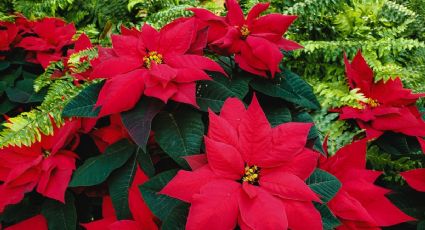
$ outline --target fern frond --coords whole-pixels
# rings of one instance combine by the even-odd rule
[[[35,142],[40,140],[42,134],[47,135],[52,135],[54,126],[60,127],[64,121],[61,115],[63,108],[69,100],[80,92],[85,87],[77,87],[71,81],[59,79],[51,83],[47,94],[41,105],[28,112],[25,112],[13,118],[9,118],[7,122],[3,123],[4,128],[0,132],[0,148],[8,146],[29,146]]]

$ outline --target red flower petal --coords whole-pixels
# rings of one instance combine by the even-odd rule
[[[223,118],[237,130],[241,121],[244,116],[246,112],[246,110],[245,106],[239,99],[235,98],[229,98],[224,102],[220,115]]]
[[[281,36],[286,32],[290,25],[294,22],[297,17],[297,16],[284,15],[278,14],[269,14],[264,16],[263,16],[254,21],[252,25],[252,32],[255,36],[256,33],[273,33],[277,34]]]
[[[259,3],[254,6],[249,12],[247,16],[247,23],[249,24],[255,19],[263,12],[268,9],[268,8],[270,5],[269,1],[268,3]]]
[[[136,70],[127,74],[115,76],[114,78],[107,80],[105,84],[102,88],[99,94],[98,100],[95,106],[102,106],[99,115],[100,117],[111,114],[118,113],[128,110],[134,107],[137,102],[142,94],[144,89],[144,80],[145,70]]]
[[[253,186],[257,191],[258,195],[251,199],[247,194],[243,193],[239,196],[240,220],[243,224],[248,226],[253,229],[258,230],[270,230],[277,229],[275,230],[287,229],[288,225],[288,222],[284,207],[280,200],[274,197],[264,190],[257,186]]]
[[[145,50],[138,50],[140,38],[133,36],[116,35],[112,35],[111,37],[113,49],[116,55],[120,56],[120,58],[124,56],[126,56],[137,59],[142,59],[145,54],[146,54]]]
[[[311,202],[304,202],[285,200],[283,202],[288,220],[288,225],[289,229],[294,230],[311,230],[318,229],[316,230],[322,229],[322,222],[320,214],[318,210],[314,206]]]
[[[189,83],[185,84],[178,84],[177,87],[177,92],[170,98],[175,101],[192,105],[197,108],[199,108],[196,102],[196,97],[195,99],[196,91],[196,83]]]
[[[422,192],[425,192],[425,169],[423,168],[419,168],[421,169],[416,169],[403,172],[400,173],[400,174],[406,181],[409,185],[410,186],[415,189]]]
[[[98,64],[93,67],[93,71],[91,75],[92,78],[108,78],[117,77],[117,75],[129,73],[131,71],[143,66],[143,62],[135,57],[131,57],[127,56],[125,57],[115,57],[105,60],[102,61]]]
[[[284,199],[296,200],[301,201],[313,201],[320,202],[320,198],[305,184],[305,182],[298,177],[292,174],[284,172],[273,171],[269,170],[264,170],[260,172],[260,178],[259,182],[260,186],[268,191],[272,194],[276,195]]]
[[[232,146],[224,143],[215,141],[205,136],[205,146],[209,165],[215,174],[219,175],[220,177],[224,177],[229,179],[238,180],[243,176],[244,172],[244,162],[241,155],[239,151]]]
[[[222,73],[227,76],[227,75],[219,64],[208,58],[202,56],[189,54],[184,54],[186,55],[169,55],[164,57],[167,64],[175,68],[196,68],[209,71],[213,71]]]
[[[159,49],[159,41],[160,35],[158,31],[147,23],[146,23],[142,26],[141,33],[141,37],[147,49],[151,51],[155,51]]]
[[[166,55],[170,53],[177,54],[184,54],[190,47],[195,27],[194,20],[188,20],[181,23],[176,23],[171,26],[167,26],[163,27],[160,31],[159,45],[158,50],[160,54]]]
[[[196,194],[193,199],[189,212],[189,215],[187,220],[186,229],[189,230],[208,229],[212,227],[215,229],[234,229],[236,226],[238,215],[238,201],[237,197],[239,193],[241,185],[236,182],[228,180],[217,180],[209,183],[201,189],[200,194]]]
[[[196,154],[198,155],[183,156],[183,157],[187,162],[192,170],[196,170],[196,169],[200,168],[208,163],[207,159],[206,154]]]
[[[280,72],[279,65],[282,60],[283,56],[279,49],[276,45],[265,39],[253,36],[248,36],[246,40],[246,41],[250,47],[254,56],[261,60],[267,66],[267,70],[271,72],[273,78],[276,72]]]
[[[266,117],[259,104],[257,99],[254,94],[254,96],[251,103],[243,117],[238,128],[240,148],[243,158],[250,166],[255,165],[261,167],[269,162],[265,161],[271,149],[272,140],[271,135],[272,130],[270,125]]]
[[[199,193],[200,189],[206,184],[211,181],[218,178],[213,172],[208,165],[200,168],[192,172],[188,171],[180,170],[177,174],[159,193],[163,194],[182,200],[186,202],[191,202],[193,195]]]
[[[226,2],[225,4],[228,11],[226,18],[231,25],[236,26],[240,26],[244,25],[245,21],[244,15],[242,10],[240,6],[236,0],[226,0]]]
[[[222,116],[223,116],[223,112],[228,109],[222,109],[222,113],[221,116],[218,116],[213,112],[209,109],[209,121],[208,134],[207,136],[213,140],[227,144],[237,148],[237,147],[239,143],[237,130],[225,119]]]

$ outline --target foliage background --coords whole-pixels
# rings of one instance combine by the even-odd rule
[[[272,0],[270,11],[300,16],[290,28],[287,37],[303,45],[305,49],[285,54],[284,66],[302,77],[312,85],[322,107],[314,116],[317,127],[322,138],[329,135],[329,146],[331,154],[363,132],[350,123],[337,120],[337,114],[329,112],[330,108],[346,105],[355,105],[362,95],[348,89],[344,72],[343,57],[344,51],[350,60],[360,48],[368,63],[374,70],[376,80],[399,76],[407,88],[411,88],[416,92],[425,92],[425,0]],[[78,30],[86,32],[93,41],[105,45],[109,43],[108,35],[118,31],[121,25],[128,26],[139,26],[146,21],[158,28],[175,18],[191,13],[184,10],[189,7],[200,6],[218,13],[224,11],[223,0],[49,0],[0,0],[0,20],[7,20],[11,13],[19,12],[31,19],[49,16],[61,17],[70,22],[74,22]],[[378,143],[368,149],[369,167],[385,171],[382,180],[388,186],[404,184],[397,172],[422,167],[422,162],[417,152],[406,147],[404,152],[398,154]],[[245,11],[255,4],[267,0],[239,0]],[[395,137],[394,145],[403,148],[409,141]],[[418,105],[424,111],[425,101],[421,100]]]

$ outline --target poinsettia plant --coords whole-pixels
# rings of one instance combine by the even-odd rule
[[[315,126],[311,114],[320,109],[320,105],[308,83],[284,66],[281,61],[287,53],[303,47],[283,36],[297,16],[265,13],[270,3],[258,3],[245,16],[237,0],[226,0],[227,14],[221,17],[205,9],[192,8],[193,16],[179,18],[158,29],[145,23],[138,28],[121,27],[121,33],[112,35],[110,48],[91,42],[85,34],[76,34],[74,26],[59,19],[49,18],[33,21],[17,16],[14,22],[0,22],[0,71],[8,71],[9,66],[33,63],[43,73],[29,84],[34,93],[44,93],[38,105],[33,105],[16,117],[7,117],[0,134],[0,221],[5,229],[198,229],[373,229],[392,226],[403,228],[412,226],[425,218],[419,209],[405,208],[409,197],[423,197],[425,178],[420,165],[393,173],[408,182],[402,185],[385,183],[386,169],[372,168],[368,165],[368,152],[380,147],[397,157],[414,156],[418,162],[423,159],[425,123],[414,103],[424,94],[414,94],[403,87],[400,79],[375,82],[372,71],[359,53],[351,63],[345,58],[349,88],[358,88],[364,96],[358,107],[345,106],[334,110],[340,113],[340,119],[348,120],[366,131],[350,144],[342,147],[334,154],[327,152],[327,142]],[[22,51],[23,62],[15,62],[14,55]]]

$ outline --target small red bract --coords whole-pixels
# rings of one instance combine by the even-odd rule
[[[230,99],[226,100],[219,116],[209,111],[209,129],[205,141],[207,164],[201,166],[202,159],[198,156],[193,159],[189,158],[188,161],[192,166],[199,165],[194,171],[188,171],[180,170],[176,176],[166,185],[160,193],[191,203],[186,228],[190,230],[195,229],[207,229],[212,226],[216,229],[233,229],[238,224],[241,229],[322,229],[322,224],[320,214],[314,207],[312,201],[320,202],[319,198],[305,183],[306,178],[310,175],[315,168],[319,154],[305,147],[311,123],[297,123],[293,122],[282,124],[274,128],[271,127],[255,96],[247,111],[242,102],[236,99]]]
[[[342,230],[355,229],[378,229],[382,226],[389,226],[409,221],[416,220],[405,214],[389,201],[385,196],[390,190],[374,185],[375,180],[383,173],[381,172],[366,169],[366,150],[367,138],[342,147],[334,156],[328,158],[322,157],[318,166],[337,177],[342,184],[341,188],[333,199],[327,204],[331,210],[341,221],[342,225],[337,228]]]

